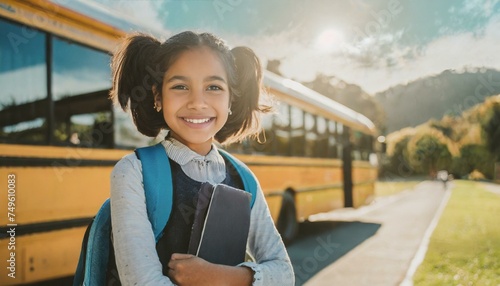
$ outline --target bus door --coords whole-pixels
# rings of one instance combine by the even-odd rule
[[[344,129],[342,135],[343,148],[342,150],[343,172],[343,179],[344,201],[344,207],[353,207],[353,192],[352,169],[352,144],[350,138],[350,128],[344,125]]]

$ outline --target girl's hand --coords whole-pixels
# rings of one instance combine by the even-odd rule
[[[169,278],[173,280],[176,284],[181,285],[201,285],[210,281],[214,281],[213,285],[217,284],[212,277],[214,274],[212,269],[214,265],[202,259],[190,254],[185,254],[175,253],[171,255],[171,259],[168,264],[169,269],[168,274]],[[210,285],[209,283],[204,285]]]
[[[214,264],[193,255],[187,254],[173,253],[171,259],[168,264],[169,269],[168,274],[169,278],[173,280],[178,285],[184,286],[197,285],[250,285],[253,277],[253,272],[249,268],[243,267],[236,267]]]

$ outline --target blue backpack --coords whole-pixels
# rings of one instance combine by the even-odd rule
[[[137,156],[141,161],[148,217],[157,243],[162,236],[162,232],[169,218],[172,209],[173,191],[172,177],[159,174],[171,173],[170,165],[168,157],[162,144],[160,143],[152,146],[135,149]],[[103,204],[91,223],[88,227],[84,236],[80,256],[74,278],[73,286],[78,286],[83,285],[88,286],[105,285],[110,250],[111,224],[110,202],[108,198]],[[257,182],[252,172],[240,161],[225,151],[219,149],[219,153],[229,161],[234,166],[242,180],[245,190],[252,194],[251,206],[253,207],[256,195],[257,187]]]

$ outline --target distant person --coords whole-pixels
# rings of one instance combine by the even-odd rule
[[[79,134],[77,132],[73,132],[70,137],[69,140],[70,143],[74,145],[79,145],[80,143]]]
[[[449,175],[447,171],[445,170],[439,170],[437,174],[437,179],[443,182],[443,185],[446,190],[448,179],[449,181]]]
[[[139,34],[127,37],[123,45],[112,58],[113,87],[112,98],[119,103],[124,110],[130,109],[136,126],[141,133],[150,137],[156,137],[161,130],[168,130],[168,134],[162,143],[171,161],[174,192],[172,212],[162,238],[157,244],[147,215],[141,163],[134,152],[121,159],[113,169],[111,180],[111,211],[113,243],[115,254],[116,267],[121,285],[264,285],[294,285],[294,275],[292,266],[281,237],[276,229],[262,192],[258,185],[257,195],[251,214],[247,251],[255,258],[255,262],[245,262],[237,266],[227,266],[214,264],[192,255],[187,254],[190,234],[194,216],[185,216],[185,205],[195,208],[199,186],[204,182],[227,184],[242,189],[242,183],[238,175],[229,171],[227,164],[218,151],[214,141],[225,143],[236,141],[259,131],[258,115],[270,109],[259,104],[262,72],[259,60],[251,49],[244,47],[229,48],[220,38],[208,33],[196,33],[188,31],[173,36],[162,43],[153,37]],[[178,181],[190,187],[180,188]]]

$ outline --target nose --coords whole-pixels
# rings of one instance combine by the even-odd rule
[[[189,100],[187,106],[190,109],[203,109],[207,107],[207,105],[204,90],[202,89],[193,89],[191,93],[190,92]]]

